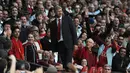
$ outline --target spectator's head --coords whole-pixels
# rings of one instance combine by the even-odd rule
[[[62,7],[58,6],[57,6],[55,10],[56,12],[57,17],[61,17],[63,14]]]
[[[42,0],[38,0],[36,4],[37,4],[37,6],[43,5],[43,1]]]
[[[94,47],[94,43],[93,39],[89,38],[88,40],[87,38],[87,42],[86,45],[88,49],[92,49],[93,45]]]
[[[80,19],[79,20],[81,23],[83,20],[82,15],[81,14],[77,14],[76,17]]]
[[[20,35],[20,29],[17,27],[16,26],[13,30],[13,37],[17,38],[18,39]]]
[[[53,0],[52,3],[54,7],[58,6],[59,4],[59,0]]]
[[[78,47],[83,47],[83,44],[82,39],[78,39]]]
[[[43,19],[43,13],[40,11],[39,10],[36,14],[36,19],[40,22],[38,23],[42,23]]]
[[[120,23],[118,18],[115,18],[114,21],[114,25],[115,23],[117,27],[119,23]]]
[[[84,32],[81,34],[81,38],[83,41],[87,39],[87,34],[88,33]]]
[[[5,59],[0,58],[0,73],[6,73],[7,65],[7,60]]]
[[[52,4],[51,0],[46,0],[45,5],[48,10],[52,7]]]
[[[90,4],[89,5],[89,9],[88,7],[89,11],[90,12],[94,12],[95,11],[95,7],[92,3]]]
[[[18,3],[14,2],[11,4],[18,9]]]
[[[9,30],[11,29],[11,25],[8,23],[4,23],[3,25],[4,29],[3,27],[4,31]]]
[[[12,16],[17,17],[18,15],[18,9],[16,7],[12,7],[11,11],[12,15]]]
[[[102,16],[101,15],[97,15],[96,17],[96,21],[99,22],[101,22],[102,18]]]
[[[7,20],[8,16],[8,12],[9,11],[5,10],[3,12],[3,19],[6,20]]]
[[[77,17],[74,18],[74,23],[77,28],[80,23],[79,18]]]
[[[43,60],[45,61],[49,61],[50,59],[50,52],[46,51],[43,53]]]
[[[125,57],[126,55],[126,48],[122,47],[121,47],[119,51],[119,53],[121,57]]]
[[[120,33],[118,34],[123,35],[124,35],[126,31],[126,29],[125,28],[121,28],[119,29]]]
[[[33,43],[34,43],[34,35],[30,33],[29,35],[28,33],[28,42]]]
[[[121,36],[119,36],[117,41],[119,46],[122,46],[124,41],[124,38]]]
[[[101,20],[101,31],[105,32],[106,25],[106,21],[105,20]]]
[[[19,20],[15,20],[14,27],[22,28],[21,27],[21,21]]]
[[[120,23],[118,18],[115,18],[114,21],[114,26],[113,27],[115,31],[118,30],[118,27]]]
[[[45,9],[43,5],[38,5],[37,9],[38,8],[37,10],[40,11],[44,12]]]
[[[83,66],[87,66],[87,60],[86,59],[82,59],[81,65]]]
[[[62,8],[67,8],[67,4],[64,0],[64,2],[62,2]]]
[[[26,24],[27,23],[27,19],[26,16],[21,16],[21,21],[24,25],[24,22]]]
[[[57,70],[54,66],[50,66],[47,70],[47,72],[45,73],[57,73]]]
[[[35,5],[35,1],[33,0],[28,0],[28,4],[30,7],[34,7]]]
[[[103,68],[103,73],[111,73],[111,66],[107,64],[105,64]]]
[[[39,38],[39,28],[36,26],[34,26],[30,29],[33,31],[31,31],[34,36],[35,40],[38,40]]]
[[[16,0],[17,4],[18,4],[18,8],[22,8],[22,1],[20,0]]]
[[[79,13],[81,8],[79,4],[76,4],[75,7],[75,13]]]
[[[121,12],[120,8],[116,6],[114,9],[114,11],[116,15],[120,15],[121,13]]]
[[[111,45],[111,38],[109,37],[108,36],[105,40],[105,42],[107,46]]]
[[[49,19],[50,17],[54,17],[55,16],[55,12],[54,8],[50,8],[49,11],[48,15]]]

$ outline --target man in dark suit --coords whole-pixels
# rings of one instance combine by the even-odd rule
[[[71,18],[69,16],[63,15],[63,12],[61,7],[59,6],[56,7],[56,12],[57,16],[56,19],[49,24],[51,37],[51,43],[53,50],[52,50],[53,52],[57,51],[60,57],[64,68],[67,69],[68,62],[69,63],[73,62],[72,61],[72,57],[73,49],[77,47],[77,37],[76,30]]]

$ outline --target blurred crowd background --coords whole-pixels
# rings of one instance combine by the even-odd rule
[[[130,0],[0,0],[0,73],[55,73],[130,73]],[[50,24],[57,19],[56,9],[59,5],[61,7],[64,15],[70,17],[72,20],[72,22],[76,29],[77,38],[78,44],[73,49],[73,53],[72,63],[69,63],[67,66],[69,70],[64,69],[63,65],[58,52],[54,51],[54,47],[52,47],[51,42],[51,38],[56,36],[51,36],[50,27],[54,24]],[[62,27],[65,28],[67,27]]]

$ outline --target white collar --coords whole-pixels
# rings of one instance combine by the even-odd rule
[[[60,18],[56,18],[61,20],[62,18],[62,16]]]

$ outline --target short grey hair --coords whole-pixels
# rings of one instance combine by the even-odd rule
[[[104,68],[107,67],[109,67],[111,69],[113,68],[109,65],[107,63],[106,65],[105,63]]]
[[[58,9],[62,9],[62,7],[60,6],[56,6],[55,9],[56,12]]]

